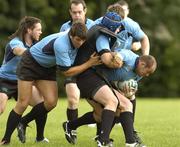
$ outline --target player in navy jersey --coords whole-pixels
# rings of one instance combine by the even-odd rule
[[[109,146],[110,142],[109,136],[112,124],[114,120],[116,108],[118,107],[118,103],[123,108],[124,112],[124,120],[126,120],[129,129],[133,129],[133,123],[131,122],[132,112],[132,105],[129,100],[119,93],[114,93],[106,82],[101,76],[101,75],[97,73],[95,68],[90,68],[85,71],[77,76],[77,83],[79,90],[80,88],[81,96],[87,99],[93,100],[99,103],[103,106],[102,117],[101,115],[102,124],[101,131],[97,140],[98,146]],[[86,42],[81,46],[79,50],[75,61],[75,65],[79,65],[83,62],[87,61],[88,57],[95,51],[100,55],[101,59],[105,66],[109,68],[120,68],[123,62],[119,60],[119,58],[114,54],[112,52],[111,48],[116,40],[117,39],[115,33],[112,32],[118,32],[118,28],[121,24],[121,17],[117,13],[113,12],[107,12],[104,16],[100,25],[93,26],[88,32],[88,37]],[[69,123],[64,121],[63,126],[65,133],[66,138],[69,143],[74,144],[74,137],[73,133],[75,128],[69,128]],[[92,116],[85,119],[94,123],[96,123]],[[132,132],[129,133],[131,141],[135,142],[133,136]]]
[[[86,18],[87,8],[86,4],[84,0],[70,0],[69,8],[69,12],[71,19],[63,24],[60,29],[60,32],[66,31],[70,29],[72,25],[73,22],[79,19],[83,21],[88,29],[89,29],[94,25],[94,21],[88,18]],[[73,120],[77,118],[78,116],[78,107],[80,96],[80,92],[77,86],[76,82],[76,78],[74,77],[67,77],[65,80],[65,88],[67,96],[68,104],[66,112],[67,118],[69,120]]]
[[[22,18],[16,31],[16,32],[9,37],[10,41],[7,44],[5,49],[5,53],[3,63],[0,69],[0,113],[3,113],[4,110],[8,99],[15,98],[16,101],[17,99],[17,91],[18,93],[17,84],[17,78],[16,71],[17,65],[21,58],[21,56],[24,52],[24,51],[28,49],[38,41],[39,41],[42,31],[41,20],[37,18],[29,16],[25,16],[27,17]],[[31,98],[29,103],[31,106],[35,106],[43,101],[43,99],[41,95],[39,95],[38,90],[33,86],[32,94],[32,98]],[[45,125],[46,117],[44,121],[43,120],[42,122],[43,118],[39,118],[35,119],[37,127],[37,137],[35,138],[39,138],[44,139],[44,131],[43,126]],[[25,140],[19,140],[24,143]],[[32,109],[30,113],[31,113],[33,109]],[[18,133],[18,137],[20,137],[19,135]]]
[[[39,91],[40,95],[42,95],[45,101],[39,104],[34,107],[34,118],[40,118],[44,116],[56,106],[58,98],[58,92],[56,78],[56,68],[60,69],[66,76],[70,76],[81,73],[81,72],[94,65],[100,64],[99,57],[92,55],[89,60],[81,65],[77,66],[73,66],[73,61],[75,52],[82,44],[86,39],[86,33],[87,29],[85,25],[80,22],[75,22],[69,31],[63,33],[59,33],[47,36],[33,46],[28,50],[25,51],[20,62],[19,62],[17,70],[18,82],[18,100],[14,109],[10,113],[8,118],[6,130],[3,138],[0,144],[6,144],[10,143],[11,136],[14,130],[18,124],[20,120],[23,113],[28,106],[28,102],[31,97],[32,89],[33,85],[36,86]]]

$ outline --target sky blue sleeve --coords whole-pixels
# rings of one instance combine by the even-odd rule
[[[126,30],[130,33],[131,33],[132,36],[135,41],[139,41],[143,38],[145,34],[141,28],[140,28],[139,24],[130,18],[127,18],[121,22],[124,24]]]
[[[65,23],[61,26],[60,31],[61,32],[63,32],[70,29],[71,27],[69,24],[70,21],[69,21]]]
[[[10,45],[12,49],[19,47],[20,48],[25,48],[23,42],[17,39],[14,39],[10,41]]]
[[[103,35],[101,35],[97,38],[96,43],[96,47],[98,52],[99,52],[105,49],[108,50],[110,50],[109,39],[109,38]]]
[[[71,66],[71,62],[68,52],[68,45],[64,42],[57,39],[54,43],[54,50],[56,58],[56,64],[60,66],[66,67],[70,67]]]
[[[96,24],[100,24],[102,20],[103,17],[101,17],[97,19],[93,22]]]

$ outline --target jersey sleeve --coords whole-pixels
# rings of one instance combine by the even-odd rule
[[[97,38],[96,43],[97,52],[101,55],[105,52],[110,52],[109,38],[103,35],[101,35]]]
[[[12,50],[15,48],[19,47],[20,48],[25,48],[23,42],[17,39],[14,39],[10,41],[9,45],[11,46]]]
[[[68,46],[63,42],[62,44],[62,41],[60,41],[57,39],[54,44],[54,53],[55,51],[56,64],[60,70],[64,71],[68,70],[71,66],[71,62],[68,52]]]

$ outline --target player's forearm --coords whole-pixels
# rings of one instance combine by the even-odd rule
[[[85,63],[78,66],[71,67],[70,69],[62,73],[66,76],[73,76],[79,74],[83,72],[89,68],[91,67],[91,66],[88,61],[86,62]]]
[[[120,68],[121,67],[123,63],[120,57],[115,53],[111,52],[111,54],[109,51],[108,53],[104,53],[101,57],[102,62],[108,67],[111,68]]]
[[[18,56],[21,56],[24,52],[26,49],[24,48],[20,48],[18,47],[13,49],[13,53]]]
[[[150,45],[149,40],[146,34],[141,41],[142,55],[149,55],[150,49]]]

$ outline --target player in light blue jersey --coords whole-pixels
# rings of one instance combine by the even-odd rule
[[[69,7],[70,5],[69,11],[71,18],[72,19],[68,21],[63,24],[60,28],[60,32],[62,32],[70,29],[72,25],[73,22],[80,19],[86,24],[87,29],[89,29],[94,25],[94,21],[88,18],[86,18],[87,9],[86,4],[84,0],[70,0],[70,2]]]
[[[48,112],[52,110],[57,104],[58,96],[58,91],[56,79],[56,68],[59,68],[66,76],[70,76],[81,73],[81,72],[94,65],[100,64],[99,57],[92,55],[88,61],[81,65],[72,67],[73,66],[72,62],[70,58],[71,51],[79,48],[86,39],[86,33],[87,29],[85,25],[79,22],[74,23],[69,32],[62,33],[48,36],[43,39],[37,43],[28,50],[25,51],[20,62],[19,63],[17,68],[18,84],[18,100],[14,109],[10,112],[5,133],[3,138],[0,144],[6,144],[10,143],[11,136],[18,124],[24,111],[26,110],[29,101],[32,96],[32,89],[33,85],[36,86],[39,91],[39,94],[44,98],[44,102],[40,103],[34,110],[34,114],[32,117],[33,119],[38,117],[40,118],[46,116]]]
[[[119,81],[123,82],[123,81],[131,79],[139,80],[143,77],[148,76],[153,73],[156,69],[157,65],[156,61],[154,57],[150,55],[142,55],[140,56],[131,51],[126,49],[122,49],[121,51],[114,53],[122,60],[124,64],[121,68],[113,69],[108,68],[104,67],[99,67],[97,68],[97,72],[101,74],[105,80],[108,85],[111,85],[110,82],[115,82]],[[89,112],[77,119],[68,123],[69,128],[77,129],[79,127],[83,125],[89,124],[92,120],[92,115],[94,118],[97,122],[101,122],[101,117],[103,110],[102,105],[98,105],[100,104],[89,99],[89,103],[93,106],[94,110],[93,115],[92,114],[92,112]],[[117,123],[121,122],[125,136],[126,143],[126,147],[144,147],[146,146],[139,142],[135,139],[135,142],[130,142],[129,138],[127,137],[128,131],[133,131],[133,128],[128,127],[128,121],[124,119],[124,113],[128,113],[123,111],[125,110],[120,106],[117,107],[116,115],[112,127],[113,127],[115,123]],[[112,89],[114,88],[119,91],[122,93],[119,88],[114,86],[115,87],[111,87]],[[129,117],[128,120],[132,122],[133,118]],[[130,89],[135,87],[133,87],[129,86]],[[122,104],[126,101],[121,101]],[[97,141],[98,137],[96,137]]]
[[[88,30],[94,25],[94,21],[88,18],[86,18],[87,8],[86,4],[84,0],[70,0],[69,9],[69,15],[70,13],[71,20],[63,24],[60,29],[60,32],[68,30],[71,28],[73,22],[79,19],[81,19],[85,24]],[[66,112],[67,118],[69,120],[73,120],[77,118],[78,116],[78,107],[80,96],[80,92],[77,86],[76,82],[76,78],[74,77],[67,77],[64,83],[67,96],[68,104]]]
[[[150,47],[149,40],[147,36],[140,27],[139,24],[127,16],[129,13],[128,5],[127,5],[117,2],[117,3],[110,5],[107,9],[107,11],[119,13],[118,14],[123,18],[121,26],[118,33],[117,34],[118,40],[116,44],[117,48],[120,49],[129,49],[135,51],[140,49],[141,48],[143,56],[144,55],[148,55],[149,53]],[[102,20],[102,16],[101,18],[99,18],[94,22],[97,24]]]
[[[3,63],[0,69],[0,114],[2,114],[5,109],[6,105],[8,99],[15,98],[16,101],[17,99],[18,92],[17,85],[17,78],[16,71],[17,65],[21,58],[21,56],[24,52],[24,51],[28,49],[39,40],[40,36],[42,32],[41,20],[37,18],[29,16],[24,16],[19,23],[18,30],[17,28],[16,32],[9,37],[10,41],[7,44],[5,49],[5,53]],[[28,104],[34,107],[34,106],[42,102],[43,100],[42,96],[38,94],[38,90],[33,85],[32,96]],[[40,121],[39,118],[36,119],[37,131],[37,139],[40,135],[44,140],[44,131],[43,126],[46,124],[42,122],[43,117]],[[24,140],[19,140],[24,143]],[[18,137],[20,137],[19,135],[18,133]]]
[[[121,68],[115,69],[109,69],[107,68],[99,69],[99,72],[105,76],[108,82],[113,83],[113,88],[117,89],[119,91],[123,92],[125,96],[131,100],[132,102],[135,98],[135,94],[137,90],[137,82],[144,77],[146,77],[153,73],[156,69],[157,68],[157,64],[155,59],[153,56],[149,55],[142,55],[140,56],[129,50],[125,49],[121,49],[117,54],[122,60],[123,61],[123,65]],[[120,116],[115,118],[114,124],[117,123],[121,123],[123,128],[124,124],[124,121],[122,120],[121,115]],[[142,141],[138,138],[137,134],[134,133],[134,135],[136,142],[145,147],[142,143]],[[94,113],[97,115],[98,113],[102,111],[102,110],[97,109],[98,105],[93,103],[96,108],[94,109],[96,109]],[[117,115],[119,115],[121,111],[121,110],[120,106],[117,111]],[[134,109],[133,112],[133,120],[134,122],[135,111]],[[130,145],[126,139],[126,144],[127,146]],[[125,134],[127,134],[126,129],[123,129]],[[132,147],[134,147],[135,144],[132,144]],[[132,79],[134,80],[129,80]]]
[[[129,6],[127,2],[123,0],[119,0],[116,4],[120,5],[124,10],[124,18],[122,22],[122,23],[127,31],[131,34],[130,35],[129,39],[127,43],[127,48],[131,48],[135,51],[140,49],[141,48],[142,55],[149,55],[150,49],[150,45],[148,36],[146,35],[140,27],[139,24],[135,21],[128,17],[129,13]],[[134,42],[136,43],[133,43]]]

